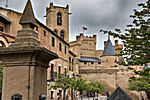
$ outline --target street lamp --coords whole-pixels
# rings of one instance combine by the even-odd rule
[[[71,95],[72,93],[72,100],[76,99],[75,98],[75,91],[72,87],[71,93],[72,91]],[[73,72],[72,77],[75,82],[75,73],[74,74]]]

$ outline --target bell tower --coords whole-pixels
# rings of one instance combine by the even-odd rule
[[[53,3],[50,3],[50,6],[46,8],[46,25],[62,38],[64,40],[67,42],[69,42],[69,5],[68,5],[65,7],[54,6]]]

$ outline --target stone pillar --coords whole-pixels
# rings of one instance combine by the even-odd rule
[[[42,94],[47,94],[47,70],[50,59],[51,60],[58,57],[57,56],[57,55],[49,51],[44,48],[35,47],[33,48],[25,48],[19,47],[21,48],[14,48],[8,49],[10,48],[0,49],[0,62],[1,60],[4,66],[3,79],[2,99],[3,100],[11,100],[11,96],[17,93],[18,94],[22,95],[23,100],[39,100],[39,95]]]

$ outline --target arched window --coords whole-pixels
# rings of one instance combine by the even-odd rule
[[[64,33],[63,29],[60,33],[60,36],[63,40],[64,38]]]
[[[62,25],[62,15],[59,11],[57,14],[57,25]]]
[[[4,29],[1,25],[0,27],[0,31],[3,32],[4,30]]]
[[[0,47],[5,47],[7,46],[3,43],[5,42],[0,41]]]
[[[55,31],[53,32],[58,33],[58,30],[56,29],[53,30]]]

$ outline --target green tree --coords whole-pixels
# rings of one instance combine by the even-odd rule
[[[100,30],[100,32],[108,33],[109,34],[114,36],[115,37],[120,37],[118,38],[122,39],[124,45],[124,49],[121,51],[120,55],[121,55],[125,58],[129,65],[142,65],[146,63],[150,62],[150,26],[150,0],[146,0],[146,2],[138,4],[138,6],[142,9],[138,10],[134,9],[134,14],[129,16],[132,18],[133,18],[133,23],[131,25],[127,25],[127,29],[124,31],[127,31],[122,33],[120,29],[115,29],[115,32],[110,31]]]
[[[147,95],[148,99],[149,100],[150,100],[150,69],[148,68],[147,68],[142,71],[134,72],[138,75],[140,76],[138,77],[131,77],[129,81],[129,89],[139,91],[145,91]]]
[[[134,9],[134,14],[129,16],[134,19],[131,25],[127,25],[128,28],[125,31],[127,32],[122,33],[120,29],[115,29],[115,32],[110,31],[100,30],[101,31],[105,33],[110,33],[108,34],[115,36],[113,37],[118,37],[123,40],[124,48],[121,52],[120,55],[121,55],[125,58],[127,63],[125,64],[132,65],[142,65],[150,62],[150,0],[146,0],[141,3],[137,5],[141,8],[139,9]],[[143,72],[136,72],[135,70],[135,73],[139,75],[139,78],[135,78],[135,77],[130,79],[129,84],[129,88],[133,90],[141,91],[145,91],[146,92],[149,99],[150,99],[150,80],[149,75],[150,75],[149,71],[145,70],[141,71]]]
[[[91,81],[87,83],[86,86],[87,86],[86,89],[87,93],[91,93],[95,95],[93,96],[95,96],[96,93],[98,98],[98,94],[103,92],[105,90],[104,87],[100,82],[96,81]],[[94,97],[92,98],[94,99]]]
[[[72,79],[64,75],[60,75],[58,79],[55,81],[55,85],[51,86],[51,88],[56,88],[54,89],[59,88],[63,89],[63,100],[66,100],[66,90],[70,88],[71,87],[71,83]]]
[[[74,89],[80,92],[80,94],[81,100],[83,100],[83,91],[87,90],[86,89],[86,80],[84,80],[80,78],[78,79],[76,79],[75,82]]]

